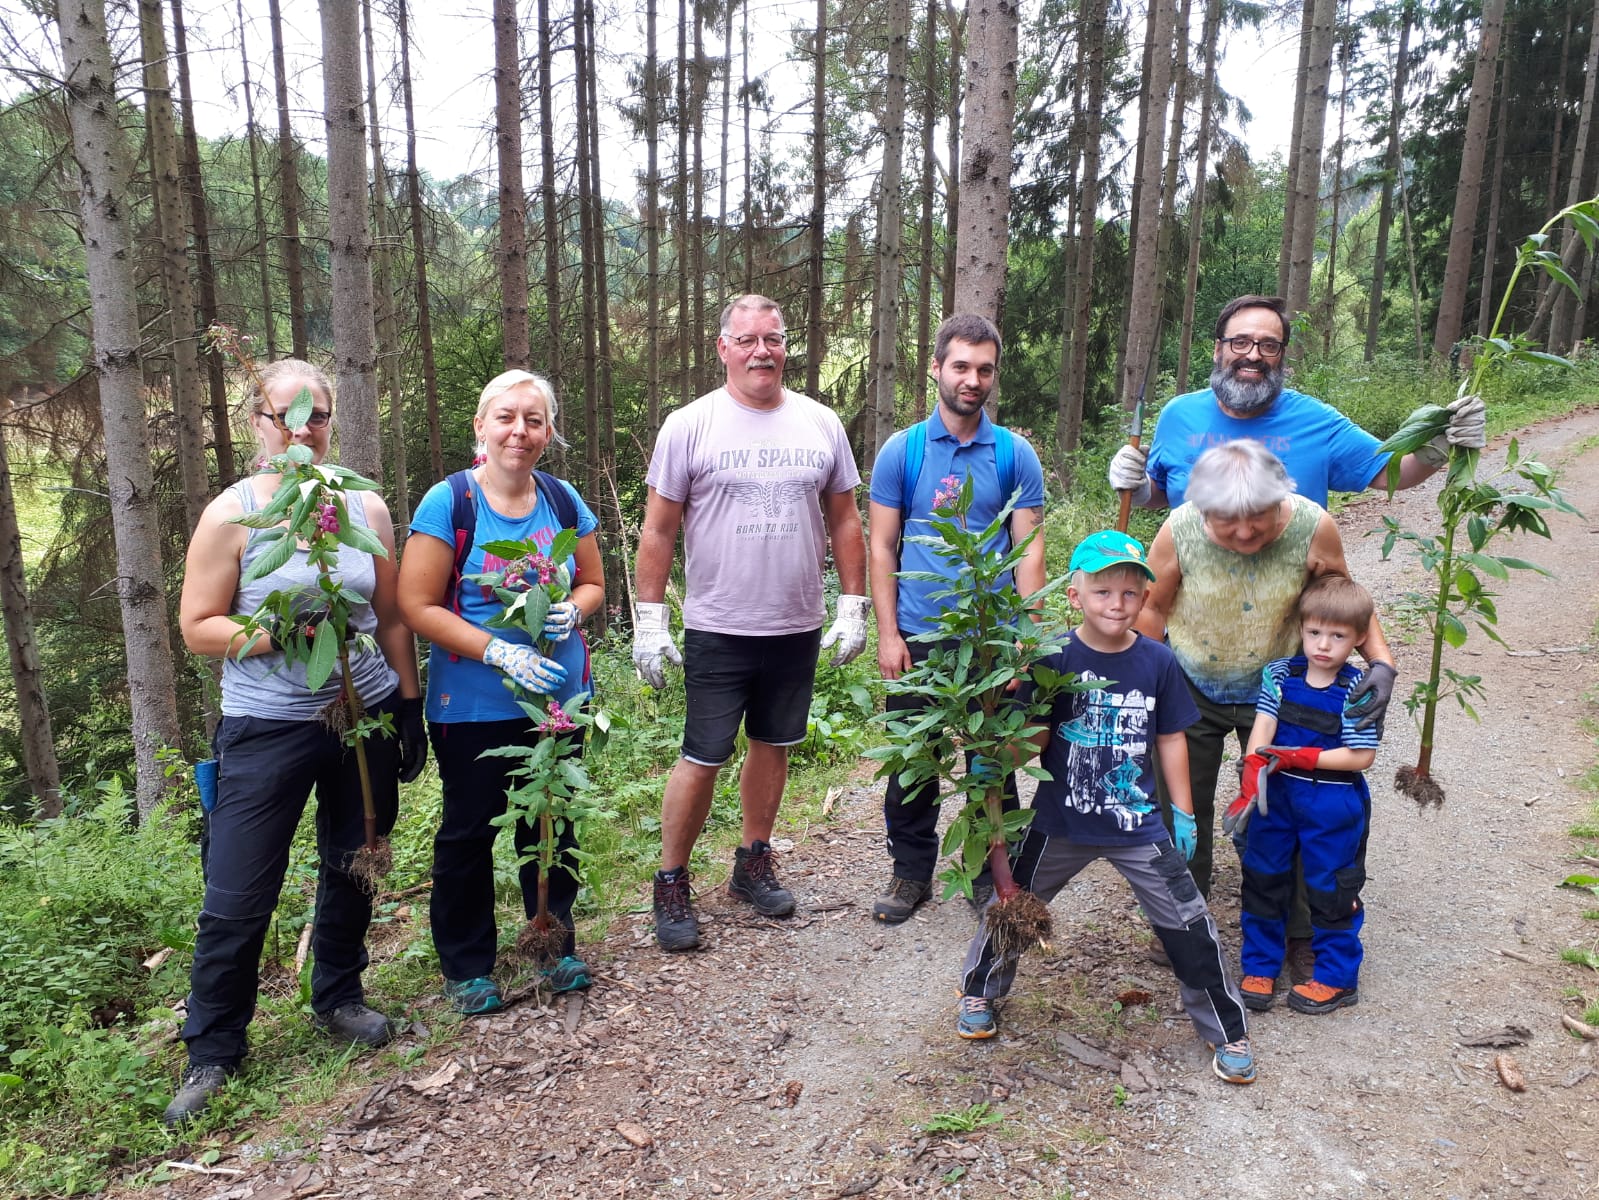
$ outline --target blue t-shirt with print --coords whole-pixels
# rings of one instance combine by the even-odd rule
[[[1236,418],[1222,410],[1212,389],[1176,396],[1159,413],[1147,465],[1150,481],[1165,492],[1172,510],[1183,504],[1193,463],[1207,450],[1236,440],[1255,439],[1283,461],[1297,493],[1326,508],[1330,490],[1358,492],[1366,489],[1387,463],[1390,455],[1376,451],[1381,442],[1331,406],[1304,394],[1286,388],[1261,416]]]
[[[499,670],[433,645],[430,650],[426,712],[430,722],[441,723],[519,719],[525,716]],[[463,576],[498,570],[506,563],[483,552],[482,546],[495,541],[520,541],[532,537],[547,550],[560,527],[556,513],[540,490],[534,511],[521,518],[506,518],[492,508],[480,488],[476,488],[477,517],[472,546],[462,567]],[[585,697],[592,691],[587,648],[581,633],[574,631],[565,641],[541,651],[565,667],[568,677],[553,699],[565,703]],[[431,536],[449,545],[453,557],[455,542],[451,492],[448,482],[440,482],[427,492],[414,514],[410,534]],[[460,615],[471,624],[511,643],[529,644],[530,638],[522,631],[487,628],[486,621],[500,611],[502,605],[489,589],[463,580],[460,598]],[[579,537],[592,534],[598,526],[596,517],[569,483],[560,481],[575,501]],[[577,584],[575,558],[565,563]]]
[[[1040,761],[1053,778],[1040,782],[1032,806],[1038,811],[1032,824],[1039,832],[1085,844],[1108,846],[1152,843],[1168,839],[1156,799],[1153,764],[1156,737],[1179,732],[1196,722],[1200,716],[1172,652],[1163,644],[1139,634],[1128,650],[1107,654],[1088,647],[1074,632],[1062,650],[1045,658],[1040,665],[1087,680],[1107,681],[1103,688],[1059,694],[1049,718],[1050,735]]]
[[[908,541],[909,536],[933,534],[929,522],[933,499],[945,477],[973,480],[973,502],[967,518],[968,528],[984,529],[1011,498],[1001,494],[996,458],[994,425],[983,412],[978,429],[971,441],[963,445],[946,428],[936,408],[929,420],[923,463],[915,486],[911,513],[902,515],[903,544],[899,564],[900,570],[936,572],[950,579],[951,564],[928,547]],[[897,626],[907,634],[927,633],[944,605],[930,597],[950,586],[946,583],[899,579],[897,601]],[[879,452],[871,475],[870,500],[898,510],[902,505],[907,431],[896,432]],[[1011,431],[1014,452],[1013,489],[1019,489],[1017,508],[1042,508],[1045,499],[1041,460],[1026,439]],[[1002,533],[995,544],[1004,545]]]

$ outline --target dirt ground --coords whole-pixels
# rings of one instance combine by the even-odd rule
[[[1219,1082],[1177,1003],[1173,979],[1144,955],[1150,938],[1121,880],[1099,866],[1057,898],[1054,949],[1025,960],[994,1041],[966,1044],[953,1031],[956,970],[975,921],[963,900],[927,906],[901,928],[874,926],[868,908],[888,872],[881,844],[881,788],[865,782],[844,794],[823,823],[783,832],[781,871],[801,902],[790,921],[745,917],[711,878],[698,881],[705,948],[672,958],[655,950],[646,912],[617,922],[605,944],[589,948],[599,982],[581,1002],[530,994],[501,1016],[470,1024],[416,1065],[320,1112],[288,1112],[274,1127],[246,1130],[220,1160],[160,1190],[196,1200],[289,1200],[294,1197],[773,1197],[920,1196],[1109,1199],[1115,1197],[1583,1197],[1599,1195],[1599,1050],[1561,1029],[1560,1017],[1583,1012],[1571,989],[1599,990],[1599,976],[1559,961],[1561,948],[1594,945],[1593,896],[1555,886],[1581,864],[1566,831],[1592,803],[1577,781],[1594,761],[1589,695],[1599,677],[1595,638],[1599,535],[1599,413],[1585,412],[1523,433],[1522,445],[1562,468],[1566,492],[1587,517],[1556,519],[1553,543],[1530,539],[1511,551],[1555,570],[1551,580],[1523,574],[1501,590],[1502,648],[1478,634],[1448,661],[1484,677],[1490,695],[1477,724],[1451,708],[1441,714],[1436,771],[1448,794],[1442,810],[1421,812],[1391,789],[1394,767],[1414,760],[1417,734],[1398,702],[1426,663],[1414,626],[1389,618],[1402,672],[1386,742],[1370,775],[1374,797],[1361,1003],[1327,1017],[1298,1016],[1281,1005],[1251,1023],[1261,1077],[1247,1089]],[[1422,529],[1436,523],[1431,485],[1387,502],[1373,495],[1340,515],[1352,569],[1387,609],[1424,579],[1402,550],[1387,564],[1371,531],[1387,511]],[[1238,871],[1228,852],[1215,889],[1217,921],[1236,948]],[[1515,1057],[1527,1090],[1508,1091],[1494,1067],[1498,1053]],[[447,1018],[439,1000],[412,1015],[435,1028]],[[1504,461],[1501,438],[1484,463]]]

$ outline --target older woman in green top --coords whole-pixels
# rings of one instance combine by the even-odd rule
[[[1271,660],[1298,652],[1299,638],[1294,605],[1308,581],[1325,574],[1349,575],[1341,538],[1335,523],[1317,503],[1297,495],[1281,461],[1258,441],[1240,440],[1207,450],[1194,464],[1184,503],[1170,514],[1152,542],[1148,560],[1157,577],[1136,627],[1146,635],[1167,640],[1185,674],[1202,719],[1186,730],[1199,845],[1189,867],[1201,891],[1209,896],[1213,862],[1215,793],[1224,744],[1230,730],[1244,747],[1252,727],[1262,668]],[[1375,619],[1360,650],[1371,668],[1365,675],[1373,685],[1354,699],[1365,724],[1382,720],[1395,677],[1392,654]],[[1300,888],[1290,920],[1290,965],[1295,976],[1308,972],[1310,925]]]

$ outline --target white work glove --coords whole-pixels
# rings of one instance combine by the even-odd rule
[[[568,600],[551,605],[546,614],[541,634],[555,643],[563,642],[575,629],[581,620],[581,611],[576,604]]]
[[[837,649],[830,660],[830,665],[835,667],[845,665],[859,655],[865,646],[867,635],[866,618],[871,604],[866,596],[842,595],[838,598],[836,618],[820,644],[823,650],[836,645]]]
[[[1133,503],[1143,505],[1150,496],[1150,481],[1146,473],[1147,453],[1145,449],[1128,444],[1120,447],[1109,464],[1108,479],[1111,487],[1118,492],[1129,491],[1133,493]]]
[[[539,654],[533,647],[493,638],[486,649],[483,658],[484,664],[499,670],[526,692],[550,696],[566,681],[567,671],[562,665]]]
[[[670,635],[668,606],[663,603],[637,602],[636,609],[633,660],[639,676],[654,689],[661,690],[666,686],[663,664],[663,659],[681,667],[684,661]]]
[[[1451,446],[1480,451],[1486,444],[1486,405],[1480,396],[1469,395],[1458,399],[1447,406],[1450,416],[1446,430],[1416,450],[1417,459],[1434,469],[1442,467],[1447,463]]]

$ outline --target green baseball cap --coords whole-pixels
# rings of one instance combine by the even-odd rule
[[[1132,566],[1143,572],[1153,582],[1155,574],[1146,561],[1143,544],[1126,533],[1114,530],[1103,530],[1090,535],[1078,544],[1071,556],[1068,570],[1094,573],[1118,566]]]

